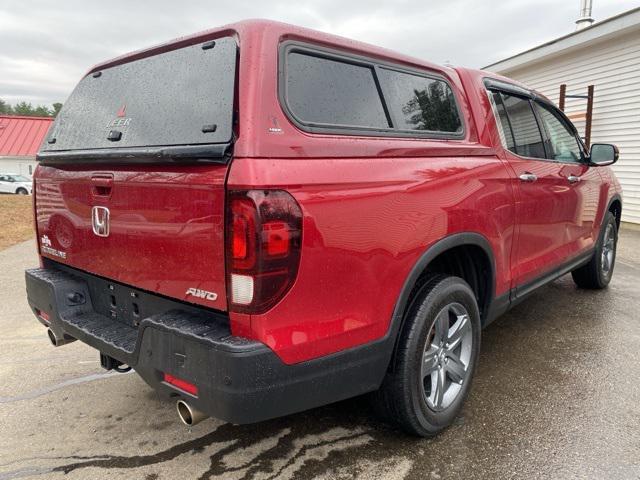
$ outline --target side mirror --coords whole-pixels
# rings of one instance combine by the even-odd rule
[[[606,166],[611,165],[617,161],[619,157],[619,152],[617,147],[612,144],[607,144],[595,143],[591,145],[590,154],[590,164],[594,166]]]

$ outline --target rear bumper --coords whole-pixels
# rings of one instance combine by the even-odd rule
[[[46,268],[27,270],[26,275],[28,302],[37,319],[52,329],[57,336],[71,336],[132,367],[150,385],[164,396],[184,399],[194,407],[211,416],[236,424],[252,423],[304,410],[351,397],[377,389],[381,383],[390,358],[389,342],[384,340],[318,359],[294,365],[285,365],[275,353],[262,343],[232,335],[223,314],[198,308],[158,297],[162,305],[161,311],[144,318],[135,326],[99,313],[92,306],[104,301],[96,297],[95,283],[109,281],[67,267],[55,268],[48,264]],[[199,395],[193,396],[163,382],[164,372],[197,385]],[[116,283],[117,289],[129,289],[132,295],[153,295]]]

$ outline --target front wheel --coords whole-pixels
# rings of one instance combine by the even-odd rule
[[[26,189],[22,188],[18,188],[16,192],[16,194],[21,195],[28,195],[28,191]]]
[[[607,212],[602,227],[596,248],[593,256],[587,264],[573,271],[572,276],[574,281],[578,287],[588,289],[602,289],[608,286],[612,278],[615,262],[618,235],[616,218],[611,212]]]
[[[394,356],[394,360],[381,388],[373,397],[376,405],[386,419],[397,424],[409,433],[425,437],[433,436],[451,424],[460,411],[468,393],[478,357],[480,345],[480,316],[474,293],[462,278],[439,275],[434,275],[427,279],[415,296],[407,313]]]

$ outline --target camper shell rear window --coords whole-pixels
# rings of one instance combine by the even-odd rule
[[[200,145],[230,142],[232,137],[234,97],[237,45],[234,37],[224,37],[136,60],[91,73],[82,79],[64,105],[42,146],[41,152],[57,152],[81,150],[171,146]]]

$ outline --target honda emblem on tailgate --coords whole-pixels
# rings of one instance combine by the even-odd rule
[[[110,213],[108,208],[100,206],[93,206],[92,209],[92,229],[94,234],[101,237],[109,237],[109,217]]]

